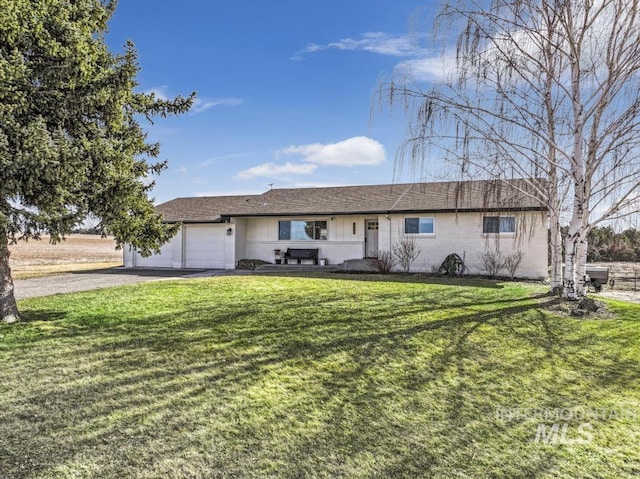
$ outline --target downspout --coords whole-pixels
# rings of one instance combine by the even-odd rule
[[[184,269],[186,268],[186,253],[185,255],[186,247],[186,230],[184,222],[181,228],[181,268]]]
[[[392,244],[391,221],[390,214],[409,191],[412,187],[408,185],[404,192],[400,195],[385,215],[385,216],[389,221],[389,250],[391,253],[392,249]]]
[[[385,217],[388,221],[388,238],[389,236],[388,244],[389,250],[391,253],[392,249],[392,242],[391,223],[390,213],[388,210],[387,213],[386,212]]]

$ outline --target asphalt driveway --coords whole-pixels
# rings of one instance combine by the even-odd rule
[[[49,295],[83,291],[115,286],[151,281],[214,276],[227,274],[226,270],[180,270],[158,269],[126,269],[121,267],[100,270],[86,271],[14,281],[16,299],[45,296]]]

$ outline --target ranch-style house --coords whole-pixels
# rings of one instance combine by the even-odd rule
[[[420,253],[411,271],[431,272],[438,268],[447,255],[455,252],[463,259],[471,274],[484,274],[481,258],[482,253],[499,251],[504,256],[522,251],[523,257],[516,276],[526,278],[545,278],[548,274],[547,210],[529,191],[524,180],[500,181],[477,180],[473,181],[282,189],[273,189],[257,195],[178,198],[156,206],[166,222],[182,224],[179,233],[155,255],[145,258],[130,248],[125,247],[124,260],[125,267],[233,269],[241,259],[258,259],[274,263],[283,257],[288,248],[316,248],[323,263],[334,265],[352,259],[375,257],[379,251],[388,251],[404,237],[414,238]]]

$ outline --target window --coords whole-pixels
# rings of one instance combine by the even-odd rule
[[[424,217],[418,218],[405,218],[405,234],[434,234],[434,218]]]
[[[327,221],[306,221],[294,220],[290,221],[279,221],[279,240],[300,240],[304,241],[311,240],[327,240]]]
[[[494,216],[487,216],[483,218],[483,234],[513,233],[515,233],[515,217],[511,216],[502,217]]]

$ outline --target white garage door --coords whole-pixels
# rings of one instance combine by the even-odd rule
[[[229,225],[185,225],[185,268],[224,268],[225,264],[225,254],[224,256],[226,229]]]
[[[173,240],[162,246],[159,254],[153,255],[145,258],[138,253],[136,253],[135,264],[136,267],[161,268],[171,268],[172,266]]]

